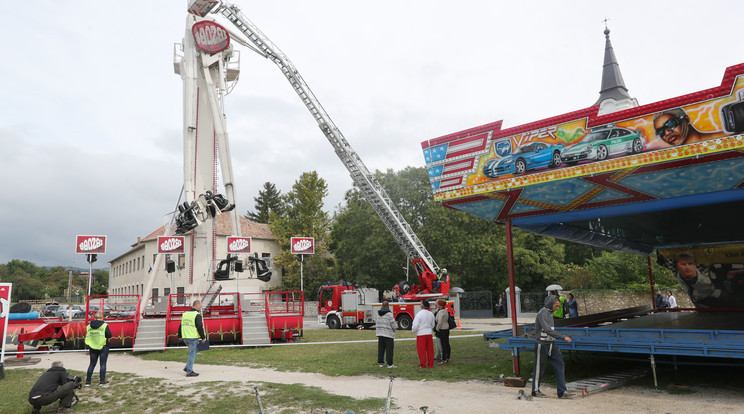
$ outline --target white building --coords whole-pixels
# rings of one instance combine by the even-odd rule
[[[154,298],[166,296],[171,293],[205,293],[213,281],[212,273],[220,258],[226,258],[226,237],[235,235],[230,232],[230,219],[228,214],[220,214],[215,219],[215,238],[214,255],[216,259],[211,270],[195,268],[189,263],[192,259],[188,253],[190,249],[185,249],[185,254],[169,255],[176,265],[175,273],[167,273],[164,268],[157,272],[152,268],[158,255],[157,237],[165,235],[164,226],[144,238],[139,238],[129,251],[110,261],[109,282],[109,295],[142,295],[150,277],[156,277],[151,294]],[[222,292],[258,293],[273,290],[282,283],[282,269],[273,267],[272,259],[281,251],[279,245],[266,224],[254,223],[241,216],[240,225],[243,237],[251,237],[251,253],[265,259],[272,273],[270,282],[263,282],[255,278],[247,267],[243,273],[231,272],[231,280],[218,281],[222,286]],[[191,244],[194,232],[190,231],[184,235],[186,247]],[[166,260],[160,260],[163,266]]]

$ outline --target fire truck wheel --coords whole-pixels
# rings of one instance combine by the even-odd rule
[[[335,316],[330,316],[327,320],[327,326],[331,329],[339,329],[341,326],[339,318]]]
[[[406,314],[400,316],[397,320],[399,328],[399,329],[404,330],[410,330],[412,325],[412,320],[410,316]]]

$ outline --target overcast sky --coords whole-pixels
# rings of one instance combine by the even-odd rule
[[[419,0],[397,1],[237,1],[244,13],[288,56],[370,171],[424,166],[420,141],[503,119],[505,128],[588,107],[598,99],[605,42],[603,18],[607,17],[614,48],[629,94],[646,104],[719,85],[726,67],[744,62],[741,34],[744,1],[461,1]],[[174,208],[182,186],[182,82],[173,71],[173,45],[184,37],[186,1],[150,1],[51,0],[15,2],[2,23],[3,57],[0,63],[0,182],[3,193],[0,209],[0,264],[17,258],[41,265],[87,267],[84,256],[74,254],[75,234],[108,235],[108,254],[100,256],[96,268],[126,252],[133,243],[161,226]],[[267,180],[286,193],[303,172],[316,170],[328,183],[327,211],[333,212],[353,183],[318,126],[275,65],[241,46],[241,79],[225,102],[239,212],[254,210],[254,197]]]

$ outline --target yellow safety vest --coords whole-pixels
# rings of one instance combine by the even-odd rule
[[[196,327],[196,316],[200,313],[196,311],[188,311],[183,313],[182,317],[181,326],[181,332],[182,338],[192,339],[196,339],[201,338]]]
[[[101,350],[106,344],[106,339],[105,335],[107,324],[103,323],[99,328],[92,328],[90,324],[87,327],[87,332],[85,340],[85,344],[90,348],[96,350]]]

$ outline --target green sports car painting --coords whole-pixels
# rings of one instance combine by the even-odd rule
[[[561,153],[561,162],[571,165],[575,164],[581,161],[600,161],[619,154],[635,154],[643,151],[645,142],[643,135],[640,131],[610,125],[599,128],[595,128],[580,141],[564,149]]]

